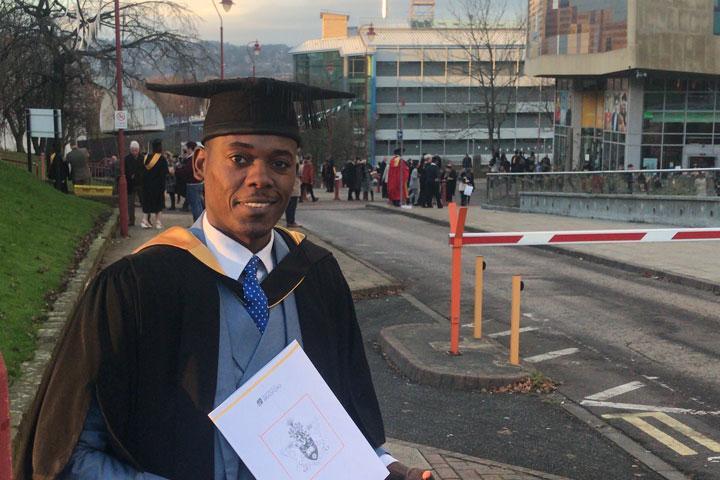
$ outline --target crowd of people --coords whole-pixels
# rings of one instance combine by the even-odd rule
[[[531,151],[528,156],[523,150],[515,150],[509,161],[505,153],[495,150],[489,164],[491,173],[531,173],[552,172],[552,166],[550,158],[546,155],[540,160],[537,159],[535,152]]]
[[[157,139],[151,143],[151,152],[141,153],[140,145],[136,140],[130,143],[129,153],[124,159],[128,198],[129,225],[134,225],[136,203],[139,199],[143,214],[140,224],[142,228],[150,228],[163,229],[161,214],[166,207],[167,199],[170,204],[169,210],[176,210],[182,198],[184,200],[180,210],[192,212],[194,220],[198,219],[204,209],[203,186],[201,180],[195,177],[192,164],[193,155],[199,144],[193,141],[186,142],[179,155],[163,149],[161,140]]]
[[[366,160],[358,157],[345,163],[341,170],[337,169],[333,160],[329,159],[323,163],[321,170],[321,179],[326,192],[331,193],[337,188],[343,187],[347,188],[347,201],[374,201],[376,192],[381,193],[382,198],[397,206],[430,208],[434,206],[441,208],[446,204],[454,201],[458,195],[462,204],[467,206],[474,187],[474,177],[471,158],[467,154],[459,168],[436,155],[424,154],[417,160],[402,158],[401,149],[396,149],[393,156],[388,160],[383,158],[375,167]]]

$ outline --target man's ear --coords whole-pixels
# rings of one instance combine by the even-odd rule
[[[205,179],[205,171],[207,159],[207,152],[205,148],[199,147],[194,151],[193,156],[193,161],[192,163],[194,176],[202,181],[206,180]]]

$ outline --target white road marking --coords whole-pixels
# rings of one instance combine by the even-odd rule
[[[605,390],[603,391],[586,397],[587,400],[591,400],[604,401],[617,396],[636,390],[645,386],[642,382],[634,381],[629,383]]]
[[[580,350],[577,348],[568,348],[562,350],[554,351],[539,355],[524,358],[524,361],[532,363],[536,363],[557,358],[560,357],[575,354]]]
[[[488,337],[495,338],[509,336],[511,333],[510,329],[506,331],[503,331],[487,335]],[[519,329],[519,332],[528,332],[535,331],[539,330],[539,328],[533,327],[524,327]]]
[[[665,407],[640,404],[622,403],[588,400],[584,400],[579,403],[584,406],[609,408],[627,410],[650,412],[660,412],[680,414],[685,414],[701,416],[720,416],[720,411],[709,411],[695,410],[683,408],[671,407]]]

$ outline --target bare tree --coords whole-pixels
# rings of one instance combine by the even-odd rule
[[[526,33],[524,16],[510,20],[511,13],[507,0],[452,0],[450,10],[459,28],[445,30],[445,34],[452,43],[462,49],[469,60],[469,74],[473,83],[473,88],[480,100],[478,104],[471,104],[470,108],[471,118],[480,118],[470,124],[470,128],[486,128],[493,151],[498,148],[501,129],[517,106],[517,93],[522,72],[522,64]]]
[[[103,89],[112,89],[115,59],[114,31],[115,17],[113,2],[105,0],[14,0],[0,9],[0,70],[4,73],[5,81],[0,80],[0,91],[3,99],[0,112],[7,122],[15,138],[19,151],[24,147],[19,139],[24,136],[25,107],[46,107],[62,109],[64,113],[64,138],[76,134],[84,100],[92,100],[94,96],[86,96],[87,86],[94,84]],[[182,72],[191,77],[203,56],[197,53],[203,48],[197,45],[193,17],[188,9],[174,0],[137,0],[123,2],[120,7],[121,33],[125,81],[131,84],[144,76],[142,72],[167,73]]]

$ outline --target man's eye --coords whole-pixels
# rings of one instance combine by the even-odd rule
[[[246,156],[242,154],[235,154],[230,157],[232,161],[239,165],[245,165],[249,163],[250,163],[250,161],[247,156]]]
[[[279,160],[274,160],[272,163],[274,168],[281,169],[286,169],[290,167],[290,162],[286,160],[278,159]]]

